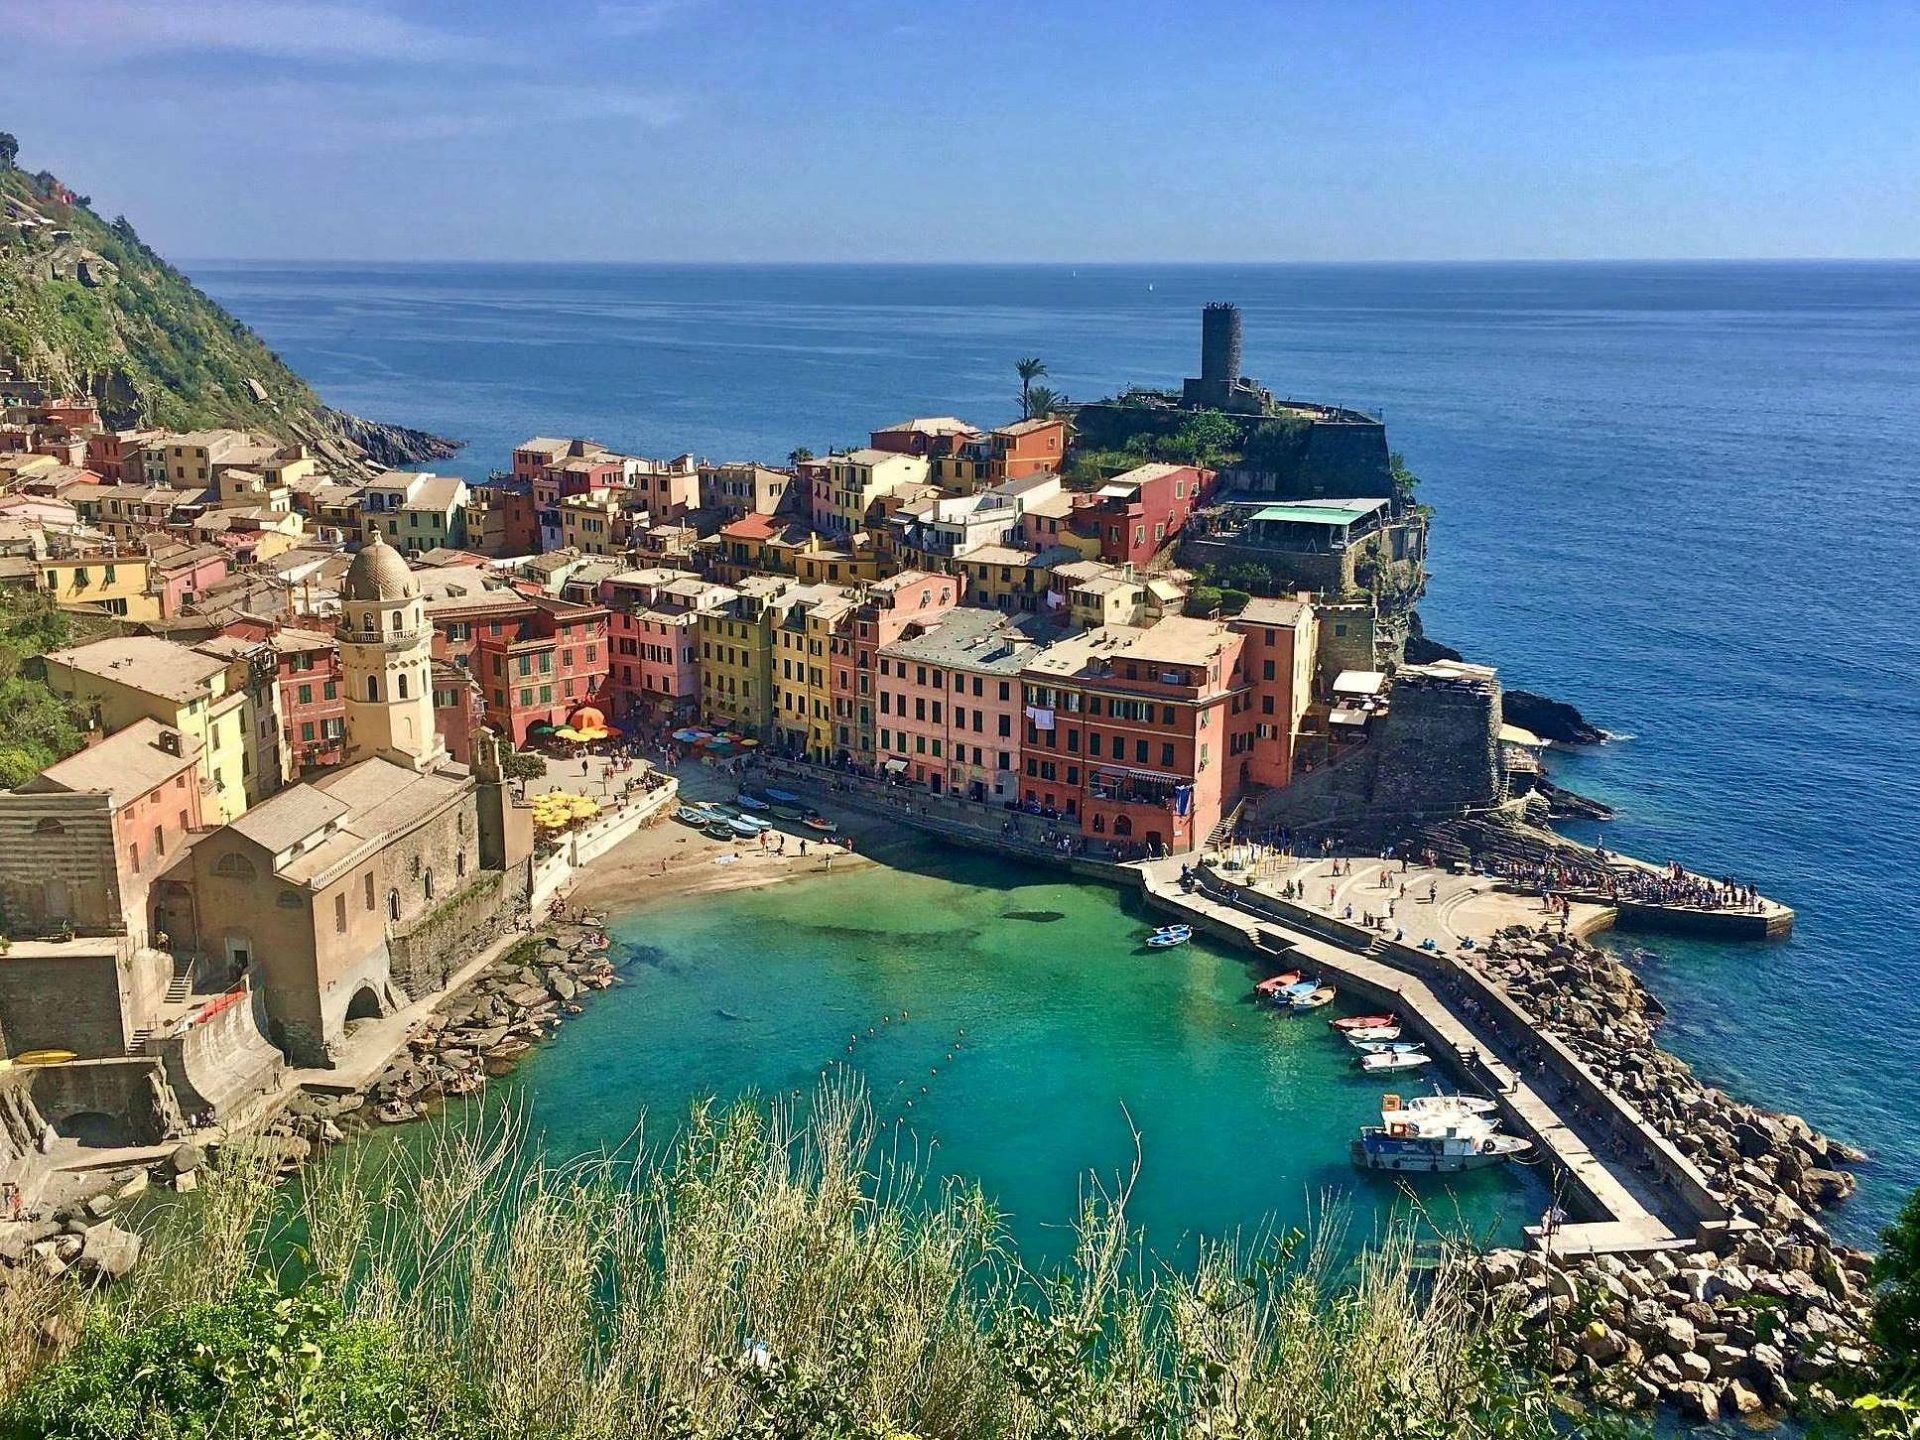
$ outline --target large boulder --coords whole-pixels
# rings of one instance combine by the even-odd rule
[[[142,1243],[139,1236],[108,1221],[92,1228],[86,1234],[77,1264],[81,1271],[107,1281],[118,1280],[130,1272],[139,1259]]]
[[[1680,1316],[1670,1316],[1662,1322],[1657,1339],[1667,1352],[1677,1357],[1692,1350],[1696,1342],[1696,1329],[1692,1322]]]

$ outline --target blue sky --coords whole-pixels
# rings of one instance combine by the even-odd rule
[[[0,0],[0,48],[32,58],[0,109],[29,166],[50,168],[172,255],[189,257],[627,260],[1338,260],[1920,255],[1920,6],[1870,3],[1368,3],[1364,0],[1020,0],[1020,4],[821,0]]]

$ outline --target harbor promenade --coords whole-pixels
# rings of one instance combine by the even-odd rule
[[[1180,886],[1181,860],[1167,859],[1133,864],[1149,902],[1215,936],[1236,941],[1288,968],[1303,968],[1335,980],[1366,1001],[1393,1010],[1465,1084],[1494,1098],[1513,1130],[1530,1138],[1561,1181],[1560,1204],[1582,1218],[1559,1225],[1549,1239],[1554,1254],[1640,1253],[1693,1246],[1703,1225],[1719,1226],[1725,1217],[1696,1171],[1679,1193],[1655,1180],[1664,1166],[1637,1167],[1633,1147],[1619,1144],[1622,1120],[1627,1120],[1640,1144],[1637,1158],[1644,1166],[1649,1155],[1692,1169],[1643,1118],[1616,1099],[1613,1114],[1594,1110],[1581,1086],[1569,1086],[1560,1068],[1514,1054],[1507,1032],[1488,1022],[1488,1012],[1454,987],[1406,968],[1406,950],[1355,934],[1348,943],[1291,927],[1267,912],[1248,909],[1248,897],[1230,882],[1214,879],[1189,892]],[[1527,1232],[1537,1245],[1549,1242],[1536,1225]],[[1586,1135],[1590,1130],[1607,1135],[1598,1150]]]

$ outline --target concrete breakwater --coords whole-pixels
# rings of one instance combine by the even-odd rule
[[[1850,1195],[1854,1178],[1839,1167],[1867,1157],[1792,1116],[1774,1114],[1698,1082],[1684,1062],[1657,1047],[1658,1008],[1627,967],[1585,941],[1512,925],[1465,958],[1397,945],[1208,873],[1198,894],[1180,889],[1164,860],[1136,867],[1153,902],[1288,965],[1311,964],[1374,1003],[1393,1007],[1465,1084],[1493,1093],[1513,1127],[1530,1136],[1559,1176],[1569,1220],[1533,1227],[1528,1251],[1495,1251],[1476,1260],[1490,1302],[1517,1310],[1538,1368],[1604,1403],[1631,1409],[1664,1402],[1698,1418],[1836,1406],[1835,1384],[1865,1373],[1870,1256],[1833,1240],[1815,1212]]]
[[[1646,1253],[1568,1256],[1548,1244],[1538,1252],[1495,1251],[1479,1262],[1491,1298],[1520,1312],[1540,1367],[1610,1404],[1633,1407],[1665,1401],[1702,1420],[1792,1408],[1831,1409],[1836,1381],[1856,1377],[1867,1362],[1865,1331],[1871,1312],[1869,1255],[1831,1239],[1816,1212],[1851,1195],[1855,1178],[1842,1167],[1868,1158],[1795,1117],[1740,1102],[1699,1081],[1683,1061],[1657,1047],[1657,1011],[1637,977],[1610,955],[1579,940],[1555,941],[1517,930],[1502,936],[1484,960],[1483,969],[1689,1160],[1727,1211],[1729,1224],[1697,1237],[1698,1244]]]

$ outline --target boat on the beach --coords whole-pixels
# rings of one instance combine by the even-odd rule
[[[1424,1050],[1422,1042],[1412,1041],[1384,1040],[1349,1040],[1354,1049],[1361,1054],[1407,1054],[1418,1053]]]
[[[757,795],[742,790],[736,798],[738,804],[745,810],[759,812],[771,809],[769,801]]]
[[[713,815],[703,831],[711,838],[719,840],[729,840],[740,838],[732,828],[733,822],[724,816]]]
[[[1361,1054],[1357,1061],[1360,1068],[1369,1073],[1392,1073],[1420,1069],[1432,1063],[1432,1057],[1416,1046],[1413,1050],[1393,1050]]]
[[[1263,998],[1272,998],[1287,987],[1298,983],[1301,979],[1300,971],[1290,971],[1259,981],[1255,987],[1255,994]]]
[[[1342,1036],[1351,1044],[1359,1045],[1369,1042],[1386,1042],[1397,1041],[1402,1033],[1402,1027],[1396,1023],[1351,1029],[1341,1032]]]
[[[1191,925],[1181,924],[1175,924],[1157,928],[1146,939],[1145,944],[1152,948],[1168,948],[1186,943],[1192,938],[1193,931]]]
[[[1333,1002],[1337,993],[1334,987],[1322,985],[1305,994],[1292,997],[1289,1001],[1289,1008],[1297,1013],[1319,1008]]]
[[[1497,1132],[1498,1121],[1486,1115],[1450,1108],[1431,1111],[1422,1106],[1403,1106],[1398,1096],[1389,1094],[1382,1099],[1381,1125],[1364,1127],[1349,1149],[1353,1163],[1360,1168],[1403,1172],[1452,1173],[1489,1166],[1531,1149],[1531,1141]]]
[[[704,805],[692,804],[684,804],[677,807],[673,815],[676,820],[697,829],[704,829],[714,821],[717,817],[714,811]]]
[[[809,811],[801,817],[801,824],[811,830],[822,833],[835,833],[838,829],[837,823],[816,812]]]
[[[761,793],[770,804],[775,806],[784,805],[791,807],[798,807],[803,803],[800,795],[785,790],[766,786]]]
[[[1328,1022],[1329,1026],[1337,1030],[1346,1031],[1391,1026],[1397,1024],[1397,1016],[1390,1013],[1335,1018]]]
[[[757,838],[768,826],[763,822],[758,822],[749,817],[736,816],[727,818],[726,823],[732,834],[744,838]]]

